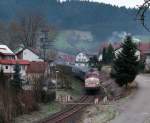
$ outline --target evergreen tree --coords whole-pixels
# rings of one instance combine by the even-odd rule
[[[135,57],[136,49],[137,51],[135,43],[132,42],[132,38],[131,36],[127,36],[122,45],[122,50],[116,57],[114,61],[113,67],[112,70],[112,77],[114,77],[117,84],[120,86],[126,85],[127,88],[129,82],[130,84],[135,78],[138,73],[138,66],[139,62],[136,60],[138,59],[136,55]]]
[[[108,48],[103,48],[102,54],[103,58],[102,59],[104,63],[108,64],[112,63],[114,56],[114,50],[111,44],[109,44]]]
[[[107,49],[107,63],[112,63],[114,56],[114,50],[111,44],[110,43]]]
[[[98,59],[97,56],[92,56],[89,60],[89,66],[94,67],[96,67],[98,63]]]
[[[105,64],[106,62],[106,48],[103,48],[102,55],[102,60]]]
[[[20,71],[21,70],[19,64],[16,64],[14,68],[14,72],[15,71],[13,75],[13,80],[11,81],[11,85],[12,91],[16,94],[22,90],[22,82],[21,78]]]
[[[97,68],[100,72],[101,70],[102,65],[101,64],[98,60],[97,56],[94,56],[90,58],[89,62],[89,66],[93,68]]]

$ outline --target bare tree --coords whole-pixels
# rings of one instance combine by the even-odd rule
[[[9,39],[7,27],[7,23],[6,23],[2,21],[0,21],[0,43],[2,43],[8,45],[9,45]]]
[[[33,87],[34,97],[37,102],[41,102],[42,91],[43,87],[42,83],[44,79],[44,76],[43,75],[39,77],[35,76],[33,76]]]
[[[23,36],[22,38],[21,32],[21,28],[18,23],[19,22],[14,21],[10,22],[10,23],[8,27],[8,30],[9,44],[8,44],[10,48],[14,49],[15,47],[16,49],[16,44],[21,44],[22,42],[21,43]]]
[[[7,77],[3,74],[3,70],[1,70],[0,75],[0,122],[8,123],[12,122],[13,118],[14,118],[14,114],[15,114],[13,111],[13,110],[14,104],[13,106],[12,99],[10,89],[8,85],[8,79],[5,78]]]
[[[30,47],[34,47],[36,43],[36,38],[38,30],[44,25],[44,21],[43,16],[34,14],[28,14],[30,15],[25,15],[20,17],[20,20],[19,25],[21,28],[20,32],[21,31],[22,40],[24,45]]]
[[[20,14],[19,13],[18,19],[11,22],[8,27],[8,33],[10,45],[13,44],[21,43],[28,47],[35,47],[36,45],[36,39],[38,35],[38,32],[45,24],[44,16],[41,15],[36,13],[30,12],[31,13],[23,14],[24,13]]]

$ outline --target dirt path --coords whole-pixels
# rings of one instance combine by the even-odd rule
[[[130,99],[122,106],[123,110],[121,114],[114,119],[115,120],[110,121],[110,123],[150,123],[150,75],[140,75],[138,76],[137,76],[136,80],[139,86],[139,88],[137,92],[134,97]]]

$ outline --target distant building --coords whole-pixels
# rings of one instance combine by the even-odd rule
[[[21,46],[19,47],[14,51],[18,59],[29,60],[30,62],[35,61],[44,61],[44,60],[40,58],[39,53],[40,52],[35,49],[28,48],[24,48],[24,46]]]
[[[54,62],[57,64],[68,65],[73,65],[75,62],[75,56],[65,53],[61,52],[58,52]]]
[[[82,53],[79,53],[76,57],[75,62],[75,66],[80,67],[88,67],[89,65],[89,58],[86,54],[81,52]]]

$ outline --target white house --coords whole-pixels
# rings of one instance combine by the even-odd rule
[[[141,58],[141,54],[140,50],[137,49],[135,55],[136,56],[138,57],[138,62]],[[122,51],[122,47],[115,50],[115,56],[116,58],[121,51]]]
[[[14,68],[15,64],[19,64],[21,68],[20,74],[21,72],[21,76],[23,79],[26,75],[27,65],[28,67],[29,62],[26,60],[17,60],[17,58],[13,52],[5,45],[0,45],[0,68],[2,68],[4,72],[4,74],[6,74],[10,76],[11,78],[12,76],[12,75],[14,72]]]
[[[75,62],[75,66],[80,67],[88,67],[88,65],[89,59],[87,55],[81,52],[82,53],[79,53],[76,57]]]
[[[38,61],[36,62],[40,61],[44,61],[44,60],[40,58],[40,57],[36,51],[37,50],[35,50],[28,48],[24,48],[24,46],[21,46],[14,51],[18,59],[20,59],[27,60],[31,62],[34,61]]]
[[[25,60],[2,60],[1,58],[0,63],[0,68],[2,68],[4,72],[4,74],[9,75],[7,76],[12,77],[12,75],[14,72],[14,68],[16,64],[19,64],[21,69],[20,74],[21,74],[21,78],[23,79],[27,78],[26,77],[27,66],[29,65],[29,61]]]

